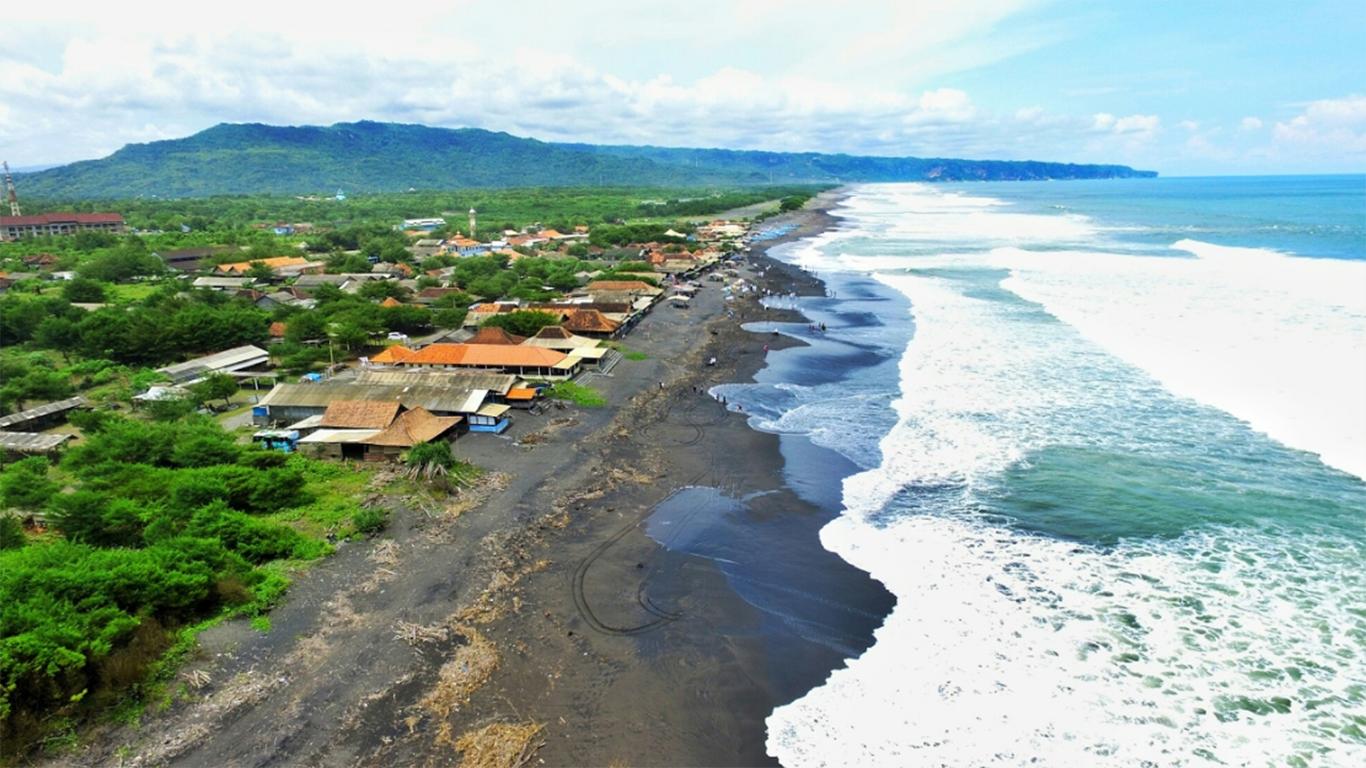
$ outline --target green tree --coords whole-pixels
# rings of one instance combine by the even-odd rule
[[[322,339],[326,337],[326,322],[322,315],[316,312],[302,312],[291,317],[286,328],[285,338],[287,342],[298,344],[306,341]]]
[[[63,283],[62,288],[62,297],[68,301],[75,303],[100,303],[105,301],[105,286],[92,278],[78,277]]]
[[[484,322],[485,327],[500,327],[512,334],[528,337],[536,334],[541,328],[559,323],[556,315],[542,311],[528,311],[525,310],[495,315]]]
[[[36,456],[23,459],[13,463],[0,474],[0,501],[4,506],[34,511],[41,509],[60,490],[57,484],[48,477],[49,463],[46,458]]]
[[[433,324],[437,327],[445,329],[456,329],[462,327],[467,314],[467,310],[463,308],[457,309],[440,309],[432,313],[432,318]]]
[[[33,331],[33,343],[41,348],[56,350],[62,354],[64,358],[69,359],[69,353],[78,348],[80,339],[76,323],[66,317],[60,316],[50,316],[43,319]]]
[[[201,381],[190,386],[189,391],[194,399],[202,403],[217,399],[223,399],[225,409],[230,405],[230,398],[238,392],[239,388],[237,380],[229,375],[221,373],[212,373]]]
[[[393,280],[368,280],[361,285],[357,292],[360,297],[370,300],[380,300],[390,297],[398,299],[405,299],[410,295],[410,291]]]
[[[260,282],[269,282],[273,280],[275,276],[274,271],[266,264],[262,261],[257,260],[250,263],[249,267],[243,275]]]
[[[364,328],[353,322],[338,322],[329,327],[329,335],[334,342],[343,346],[349,350],[353,347],[364,345],[369,341],[370,335]]]
[[[23,526],[18,516],[0,511],[0,550],[16,549],[24,546],[27,542]]]

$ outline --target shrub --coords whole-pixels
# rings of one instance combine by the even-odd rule
[[[15,549],[25,546],[27,541],[22,524],[17,516],[0,512],[0,550]]]
[[[387,513],[384,509],[376,507],[366,507],[355,513],[352,518],[352,525],[358,533],[369,536],[378,533],[384,529],[387,523]]]
[[[439,466],[444,469],[448,469],[456,462],[449,443],[441,441],[420,444],[411,449],[406,458],[406,463],[411,467]]]
[[[0,504],[21,509],[36,510],[42,508],[58,490],[57,484],[48,478],[49,462],[45,457],[33,456],[13,463],[0,474]]]

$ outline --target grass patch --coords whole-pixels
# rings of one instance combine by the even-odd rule
[[[300,464],[306,480],[304,493],[310,502],[263,517],[267,519],[288,524],[306,536],[322,538],[331,533],[341,538],[347,538],[358,533],[354,523],[355,516],[361,511],[361,501],[367,494],[374,475],[374,469],[352,464],[342,464],[308,459],[297,455],[291,457],[290,462]]]
[[[605,406],[607,401],[604,396],[596,390],[588,386],[569,381],[562,381],[554,384],[545,391],[546,396],[559,400],[567,401],[582,407],[595,408]]]
[[[116,284],[105,284],[107,299],[109,303],[136,302],[147,298],[159,289],[164,284],[155,282],[137,282],[139,283]]]
[[[641,351],[632,349],[618,342],[609,342],[606,346],[619,352],[626,360],[641,361],[649,358],[648,354]]]
[[[250,625],[252,629],[263,634],[268,634],[271,630],[271,622],[269,616],[262,615],[251,618]]]

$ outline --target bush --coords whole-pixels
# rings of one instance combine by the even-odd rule
[[[528,311],[524,310],[495,315],[484,322],[483,327],[499,327],[512,334],[527,337],[535,335],[541,328],[557,324],[559,319],[552,313],[541,311]]]
[[[17,516],[0,511],[0,550],[16,549],[24,546],[28,542],[22,524]]]
[[[355,513],[352,518],[352,525],[357,532],[367,536],[376,534],[383,530],[387,523],[387,513],[384,509],[376,507],[366,507]]]
[[[303,537],[293,530],[279,524],[262,521],[228,507],[220,500],[195,511],[189,521],[186,531],[191,536],[216,539],[226,548],[237,553],[249,562],[259,564],[275,559],[293,557],[305,543]]]
[[[439,466],[444,469],[448,469],[454,465],[455,460],[449,443],[441,441],[420,444],[411,449],[406,458],[406,463],[411,467]]]
[[[48,478],[49,461],[45,458],[36,456],[23,459],[12,464],[0,475],[0,503],[7,507],[34,510],[42,508],[59,490],[57,484]]]

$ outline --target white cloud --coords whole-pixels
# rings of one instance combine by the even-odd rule
[[[1200,124],[1198,121],[1186,119],[1188,120],[1183,120],[1178,123],[1179,127],[1191,133],[1197,132],[1200,128]]]
[[[1254,116],[1246,116],[1240,122],[1240,128],[1245,131],[1254,131],[1259,130],[1263,127],[1263,123],[1261,119]]]
[[[1272,132],[1274,143],[1281,149],[1293,149],[1298,152],[1318,156],[1334,155],[1355,160],[1366,160],[1366,96],[1350,95],[1342,98],[1313,101],[1307,105],[1302,113],[1287,121],[1275,123]]]
[[[1160,127],[1160,118],[1155,115],[1145,115],[1137,114],[1121,117],[1106,113],[1098,113],[1092,116],[1091,127],[1092,131],[1126,137],[1138,141],[1146,141],[1155,137]]]

